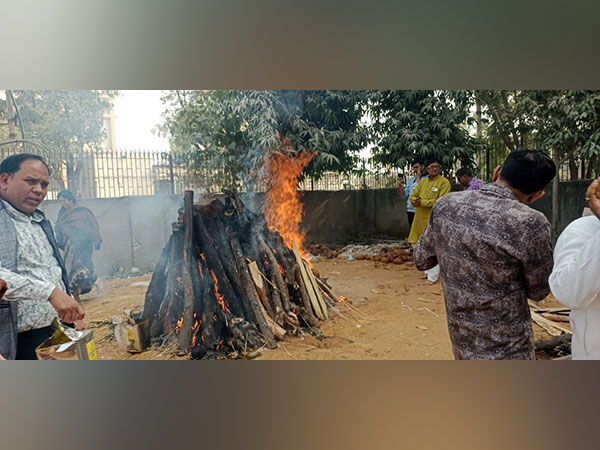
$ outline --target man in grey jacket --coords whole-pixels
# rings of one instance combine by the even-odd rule
[[[38,207],[47,194],[50,174],[48,166],[42,158],[36,155],[24,153],[7,157],[0,165],[0,251],[0,277],[6,281],[8,288],[0,304],[0,353],[7,359],[35,359],[35,348],[53,334],[50,325],[56,315],[65,322],[70,323],[84,319],[84,309],[69,295],[64,266],[50,224]]]
[[[7,289],[7,285],[5,281],[1,279],[0,280],[0,300],[2,299]],[[4,360],[5,358],[0,353],[0,360]]]

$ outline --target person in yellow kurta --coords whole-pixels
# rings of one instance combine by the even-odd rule
[[[411,203],[416,207],[416,211],[414,219],[407,242],[415,244],[419,240],[427,225],[433,207],[438,199],[450,192],[451,186],[449,180],[440,175],[441,165],[440,161],[435,158],[431,158],[427,163],[428,178],[423,178],[419,183],[410,198]],[[428,271],[426,271],[428,284],[433,284],[439,279],[439,265]]]

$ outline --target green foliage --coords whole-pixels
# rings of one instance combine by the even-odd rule
[[[572,156],[577,156],[587,158],[600,154],[600,91],[533,91],[529,93],[535,105],[534,110],[536,119],[537,138],[544,146],[557,152],[562,161]]]
[[[274,151],[290,151],[289,147],[281,144],[288,139],[292,145],[292,153],[305,150],[318,152],[307,169],[310,174],[317,175],[327,170],[350,171],[354,162],[352,157],[366,145],[366,133],[360,122],[365,110],[365,93],[358,91],[227,91],[169,91],[162,98],[167,107],[163,124],[159,129],[162,134],[169,137],[173,150],[198,170],[207,163],[217,166],[224,166],[235,175],[260,168],[265,156]]]
[[[478,91],[476,95],[486,107],[485,111],[490,118],[488,131],[491,137],[500,137],[511,151],[519,147],[539,147],[553,152],[561,162],[572,156],[587,158],[600,154],[600,91],[560,91],[538,90],[536,91]]]
[[[19,107],[25,133],[28,139],[37,140],[52,150],[53,156],[59,159],[65,159],[67,155],[75,155],[87,148],[94,148],[101,145],[105,137],[102,120],[102,115],[109,111],[109,98],[116,96],[116,91],[31,91],[13,91]]]
[[[29,90],[27,91],[12,91],[19,109],[20,121],[16,127],[18,139],[21,137],[20,126],[21,122],[26,139],[21,148],[26,151],[42,154],[55,169],[62,165],[66,166],[70,189],[77,195],[79,184],[79,170],[77,157],[86,149],[94,149],[100,147],[106,137],[103,125],[103,115],[110,110],[110,99],[117,95],[118,91],[103,91],[97,90],[59,91]],[[8,125],[0,129],[0,136],[8,137]],[[64,181],[60,177],[60,170],[55,170],[54,176],[64,185]],[[5,101],[2,109],[6,111]]]
[[[476,139],[469,134],[468,127],[473,121],[470,112],[473,97],[468,91],[372,91],[369,95],[370,110],[373,120],[372,131],[375,144],[373,161],[397,167],[404,167],[416,156],[426,158],[435,156],[441,160],[443,166],[449,167],[459,160],[463,165],[472,165],[473,156],[480,146]]]

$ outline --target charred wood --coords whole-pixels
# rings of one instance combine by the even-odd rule
[[[563,334],[558,336],[554,336],[546,339],[535,341],[535,347],[536,351],[545,353],[550,356],[557,357],[563,356],[571,354],[571,346],[572,334]]]
[[[156,320],[161,303],[165,296],[167,272],[169,265],[173,237],[171,236],[162,252],[147,290],[145,299],[144,308],[142,313],[142,317],[151,323]]]
[[[251,307],[255,315],[258,326],[266,340],[268,348],[276,348],[277,346],[273,335],[266,322],[265,318],[261,312],[258,304],[259,300],[257,295],[250,275],[248,269],[243,252],[239,243],[236,239],[231,239],[231,246],[235,256],[241,280]]]
[[[161,328],[161,332],[166,338],[170,337],[175,330],[176,322],[178,320],[177,311],[177,307],[182,297],[181,282],[182,259],[183,245],[183,233],[179,223],[173,223],[173,244],[171,250],[170,259],[166,282],[165,297],[161,303],[158,314],[163,326],[157,328]]]
[[[211,279],[213,273],[219,281],[219,290],[223,293],[225,300],[227,306],[231,308],[235,315],[245,318],[248,317],[247,312],[242,310],[239,302],[233,302],[237,297],[232,287],[221,262],[210,235],[208,234],[202,214],[197,214],[195,218],[195,225],[198,243],[201,250],[201,255],[204,255],[207,265],[214,271],[208,275]]]
[[[317,328],[320,318],[327,318],[327,307],[323,299],[334,302],[336,298],[305,264],[297,251],[288,248],[279,234],[268,229],[264,216],[245,208],[235,191],[223,202],[217,200],[205,205],[193,205],[193,194],[186,191],[183,209],[179,211],[178,223],[173,224],[173,233],[161,255],[146,295],[143,316],[149,320],[150,333],[157,343],[176,336],[181,353],[191,352],[193,358],[220,358],[230,354],[247,355],[264,345],[275,349],[277,339],[297,331],[301,323]]]
[[[287,284],[283,282],[283,277],[280,270],[280,266],[271,249],[266,243],[264,239],[260,234],[257,238],[261,249],[266,255],[272,267],[271,272],[274,278],[273,281],[276,287],[278,287],[281,297],[281,301],[283,309],[286,314],[290,312],[290,299]]]
[[[194,223],[193,191],[186,191],[184,195],[184,240],[183,251],[182,278],[184,301],[183,311],[181,317],[178,338],[180,351],[188,352],[191,341],[194,309],[194,296],[193,283],[191,273],[191,267],[194,260],[193,256],[194,248],[194,232],[193,234]]]

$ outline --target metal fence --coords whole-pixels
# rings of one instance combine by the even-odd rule
[[[190,171],[186,161],[180,160],[170,152],[146,151],[142,150],[130,151],[97,150],[69,156],[62,160],[54,158],[50,155],[44,155],[53,169],[48,198],[54,200],[61,189],[71,189],[79,198],[104,198],[130,196],[141,196],[163,194],[181,194],[187,189],[197,189],[213,193],[221,192],[235,183],[242,192],[249,191],[261,192],[267,189],[266,184],[247,184],[241,181],[228,172],[226,167],[216,167],[208,161],[200,165],[196,163],[194,171]],[[298,189],[307,191],[316,190],[334,191],[345,190],[391,188],[396,187],[396,172],[403,172],[407,177],[411,175],[409,168],[379,168],[363,163],[361,169],[348,173],[327,172],[317,178],[307,177],[299,182]],[[476,173],[479,178],[490,181],[494,170],[508,155],[508,150],[504,146],[498,145],[487,149],[476,156]],[[590,171],[588,161],[574,161],[579,166],[575,169],[572,161],[559,168],[559,176],[561,180],[571,179],[576,170],[581,179],[589,172],[595,177],[599,176],[597,168]],[[0,160],[7,156],[24,150],[37,153],[35,149],[0,146]],[[444,174],[452,178],[459,165]]]
[[[266,183],[247,183],[230,173],[225,166],[216,167],[209,160],[202,163],[195,162],[193,170],[189,170],[188,163],[169,152],[138,150],[133,151],[93,150],[74,155],[69,155],[65,158],[58,158],[52,155],[42,154],[51,167],[52,174],[47,199],[56,199],[58,192],[63,189],[70,189],[78,198],[108,198],[128,196],[142,196],[162,194],[181,194],[187,189],[198,189],[206,192],[217,193],[236,184],[241,191],[250,191],[261,192],[267,189]],[[298,190],[324,190],[329,191],[393,187],[396,183],[394,174],[367,170],[363,172],[344,173],[328,172],[317,178],[306,177],[299,182]],[[0,146],[0,160],[12,154],[25,151],[40,154],[36,148]]]
[[[573,157],[566,161],[558,168],[557,172],[559,180],[563,181],[583,179],[594,179],[600,177],[600,161],[597,157],[587,158]],[[475,158],[477,176],[484,180],[491,181],[495,168],[499,165],[501,165],[510,152],[508,148],[502,144],[493,145],[487,146],[485,150],[477,154]],[[538,147],[534,145],[533,148]]]

